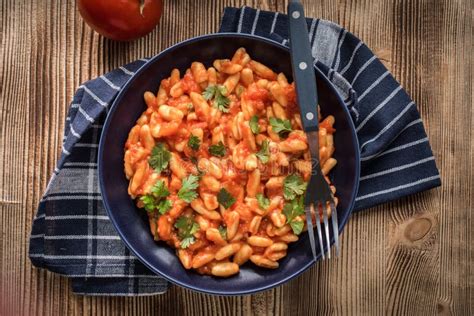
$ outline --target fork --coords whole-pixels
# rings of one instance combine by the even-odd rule
[[[312,253],[316,262],[317,260],[316,244],[314,233],[314,228],[312,220],[312,211],[316,214],[316,225],[320,249],[322,258],[325,259],[324,243],[322,239],[326,240],[327,254],[327,258],[330,259],[330,243],[328,213],[328,208],[331,214],[334,242],[336,250],[336,257],[339,253],[339,244],[337,212],[335,207],[334,198],[329,186],[322,173],[319,158],[319,134],[317,105],[318,101],[317,87],[311,52],[307,27],[302,2],[295,0],[291,0],[288,6],[291,57],[293,73],[303,128],[307,136],[308,143],[311,156],[312,166],[311,177],[308,184],[304,200],[306,220]],[[321,221],[321,214],[322,212],[325,239],[323,235]]]

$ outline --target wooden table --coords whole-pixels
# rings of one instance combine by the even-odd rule
[[[353,215],[342,236],[342,252],[339,259],[321,262],[298,278],[278,288],[251,296],[237,297],[219,297],[200,294],[176,287],[161,296],[133,298],[85,297],[72,295],[69,279],[33,268],[27,256],[28,238],[36,208],[59,154],[63,125],[69,101],[79,84],[135,59],[156,54],[170,45],[193,36],[217,31],[223,7],[244,5],[285,12],[287,1],[267,0],[240,1],[234,0],[167,0],[160,26],[149,36],[131,43],[111,42],[94,33],[83,22],[73,1],[2,1],[0,88],[0,212],[1,220],[0,243],[0,315],[29,314],[142,314],[149,313],[170,315],[189,314],[320,314],[446,314],[469,315],[474,313],[473,238],[474,171],[472,53],[473,8],[470,0],[378,0],[329,0],[305,1],[307,15],[333,20],[363,39],[378,55],[415,100],[425,124],[443,181],[442,187]],[[195,21],[195,27],[189,27],[189,21]]]

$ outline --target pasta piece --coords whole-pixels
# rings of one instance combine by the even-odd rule
[[[251,236],[248,238],[248,242],[251,246],[260,247],[267,247],[272,245],[273,243],[273,242],[270,238],[257,236]]]
[[[199,252],[192,260],[192,268],[196,269],[201,267],[214,260],[215,255],[213,253],[209,252]]]
[[[183,249],[179,249],[178,252],[178,256],[185,269],[191,269],[192,267],[192,260],[193,260],[191,255],[187,250]]]
[[[222,277],[226,277],[230,276],[239,272],[239,267],[236,263],[230,262],[227,262],[223,263],[219,263],[213,266],[212,269],[212,275]]]
[[[253,72],[250,68],[246,68],[242,70],[240,79],[244,86],[247,87],[254,82],[254,79]]]
[[[251,60],[248,65],[259,77],[270,80],[275,80],[277,76],[271,69],[264,65],[256,61],[252,60]]]
[[[235,254],[240,249],[241,245],[237,243],[231,243],[233,244],[229,244],[221,248],[217,251],[215,255],[215,259],[220,261],[221,260],[225,259]]]
[[[196,83],[202,83],[207,81],[208,79],[208,75],[207,71],[205,67],[202,63],[198,62],[193,62],[191,65],[191,69],[192,75]]]
[[[247,244],[243,244],[235,255],[233,259],[234,263],[239,264],[237,265],[242,265],[249,260],[253,252],[252,248]]]
[[[211,241],[220,246],[226,245],[227,243],[223,238],[221,234],[217,228],[210,228],[206,230],[206,238]]]
[[[279,265],[278,262],[271,260],[260,255],[252,255],[250,258],[251,261],[255,264],[261,267],[267,268],[274,269],[278,268]]]

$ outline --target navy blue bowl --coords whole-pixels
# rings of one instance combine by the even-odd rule
[[[212,34],[191,39],[172,46],[153,58],[132,77],[118,95],[110,110],[102,132],[99,148],[99,172],[101,193],[108,214],[122,239],[131,251],[151,270],[178,285],[202,292],[224,295],[236,295],[247,294],[271,288],[283,283],[300,274],[314,263],[307,234],[303,233],[299,241],[290,245],[287,256],[279,261],[280,267],[274,270],[260,268],[250,263],[245,264],[238,275],[224,279],[201,275],[183,268],[173,249],[164,244],[155,242],[150,234],[147,220],[143,210],[139,210],[127,193],[128,182],[124,175],[123,166],[124,145],[130,130],[146,107],[142,97],[145,91],[157,91],[160,81],[169,75],[174,67],[183,72],[196,60],[210,66],[215,59],[230,58],[238,47],[245,47],[252,58],[265,64],[275,71],[285,73],[288,78],[292,78],[289,49],[277,43],[257,36],[233,34]],[[347,109],[332,85],[320,71],[316,70],[321,109],[324,116],[331,114],[336,118],[336,132],[334,141],[336,148],[334,156],[339,161],[332,173],[333,180],[337,188],[339,228],[340,233],[348,219],[354,204],[359,182],[359,152],[355,129]]]

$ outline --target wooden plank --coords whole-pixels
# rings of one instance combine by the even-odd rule
[[[266,314],[430,314],[434,313],[468,315],[473,313],[472,246],[472,224],[474,165],[472,74],[472,10],[470,1],[430,0],[335,1],[327,0],[304,2],[307,15],[333,20],[359,36],[378,55],[415,100],[422,116],[443,179],[443,187],[353,215],[342,237],[342,253],[338,259],[319,263],[303,275],[279,288],[244,297],[220,297],[200,294],[176,287],[161,296],[132,298],[86,297],[72,295],[70,281],[63,277],[33,268],[27,256],[28,237],[36,207],[57,160],[68,103],[80,83],[138,58],[154,55],[174,43],[193,36],[217,31],[223,7],[245,5],[284,12],[288,1],[272,0],[197,0],[165,1],[165,10],[159,27],[147,37],[131,43],[118,43],[107,40],[94,33],[81,20],[74,1],[3,1],[1,6],[0,121],[0,212],[1,219],[0,242],[0,315],[71,314],[122,314],[231,315]],[[190,29],[189,20],[196,24]]]

